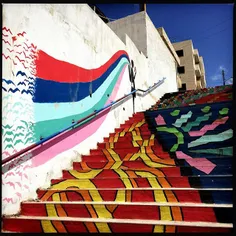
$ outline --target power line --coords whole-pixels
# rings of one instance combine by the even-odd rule
[[[103,18],[106,19],[114,21],[119,19],[108,18],[110,17],[105,17],[97,13],[97,15],[98,15]]]
[[[220,31],[216,32],[212,34],[207,37],[201,38],[202,39],[198,38],[200,39],[195,41],[196,42],[207,39],[211,37],[212,37],[212,36],[225,31],[229,29],[234,30],[230,27],[231,28],[228,27]]]
[[[226,20],[220,22],[220,23],[210,27],[204,30],[199,32],[199,34],[202,34],[204,32],[209,31],[209,30],[218,26],[232,19],[233,19],[233,17],[229,17],[231,18],[227,18]],[[181,37],[177,35],[176,37],[176,35],[171,38],[181,38]],[[182,41],[186,40],[184,39],[185,40],[180,40]]]
[[[222,24],[225,22],[229,21],[229,20],[233,19],[233,17],[229,17],[231,18],[228,18],[225,20],[216,25],[215,25],[204,30],[202,32],[208,31],[213,28]],[[200,31],[200,33],[201,33],[201,32]]]

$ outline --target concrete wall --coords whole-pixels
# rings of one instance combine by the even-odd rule
[[[172,91],[173,92],[178,90],[177,88],[176,65],[175,58],[174,58],[162,39],[148,15],[146,13],[146,17],[147,39],[147,45],[148,67],[148,78],[147,82],[149,86],[151,85],[151,81],[156,80],[157,80],[160,75],[167,78],[171,78],[162,86],[160,88],[158,92],[162,94],[167,93]]]
[[[144,98],[137,97],[135,104],[136,111],[146,110],[166,92],[176,91],[177,87],[173,59],[157,32],[155,28],[148,26],[150,31],[154,30],[156,33],[148,32],[150,43],[147,49],[150,54],[150,60],[143,55],[127,35],[123,36],[123,43],[117,36],[86,4],[68,5],[49,5],[20,4],[10,5],[4,4],[3,9],[3,74],[2,98],[3,104],[3,128],[2,155],[3,159],[38,141],[41,136],[45,137],[62,129],[71,124],[73,120],[77,120],[130,92],[130,84],[127,64],[129,63],[129,57],[133,59],[137,68],[136,87],[144,89],[166,76],[165,83]],[[88,154],[90,149],[94,148],[106,136],[132,115],[132,99],[98,116],[87,124],[78,129],[74,129],[57,137],[4,166],[2,172],[2,214],[16,214],[20,208],[20,201],[37,198],[36,190],[40,187],[49,187],[51,178],[58,178],[62,176],[62,169],[70,169],[73,161],[80,161],[81,154]],[[156,52],[157,56],[151,55],[152,50]]]
[[[142,52],[146,57],[147,55],[147,39],[146,18],[146,13],[144,12],[140,12],[133,15],[128,16],[108,23],[107,24],[117,35],[124,43],[125,37],[126,33],[135,44],[138,50]]]

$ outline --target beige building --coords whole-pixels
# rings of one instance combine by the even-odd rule
[[[178,72],[182,82],[182,86],[181,90],[192,90],[204,88],[206,87],[205,72],[203,60],[204,59],[200,56],[199,55],[198,50],[193,48],[193,45],[192,40],[188,40],[184,41],[175,43],[172,44],[180,60],[180,65],[178,68]]]

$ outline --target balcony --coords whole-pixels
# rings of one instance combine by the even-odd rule
[[[182,86],[182,81],[180,76],[177,72],[177,82],[178,88],[181,88]]]
[[[197,78],[202,76],[202,74],[199,64],[195,64],[194,67],[195,65],[195,73]]]
[[[196,64],[198,64],[200,62],[198,50],[196,49],[194,49],[194,54],[193,52],[195,63]]]

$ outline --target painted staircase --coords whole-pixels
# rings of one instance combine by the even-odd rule
[[[232,87],[226,86],[210,90],[187,91],[186,93],[168,94],[169,98],[164,97],[148,111],[137,113],[118,128],[100,143],[96,150],[91,150],[89,155],[82,155],[82,162],[74,162],[72,170],[64,170],[62,179],[52,179],[50,188],[38,190],[38,201],[22,202],[20,215],[3,217],[2,225],[3,231],[14,232],[83,232],[87,233],[100,232],[167,232],[171,233],[186,232],[232,232],[233,211],[232,204],[232,127]],[[193,102],[193,94],[197,95]],[[173,101],[169,105],[168,101]]]

